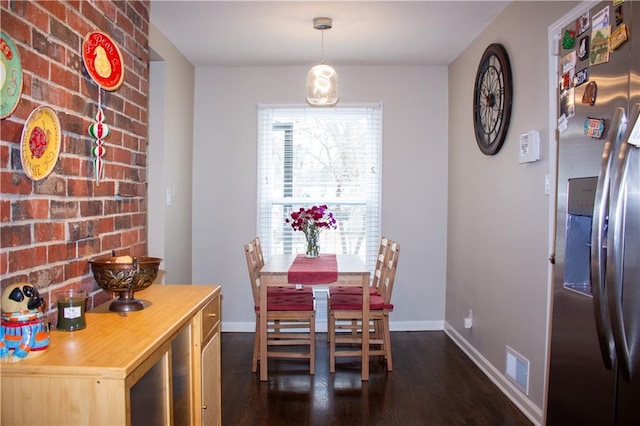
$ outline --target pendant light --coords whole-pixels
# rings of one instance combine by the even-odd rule
[[[323,35],[324,29],[332,29],[332,18],[320,18],[313,19],[313,27],[318,30],[322,30],[322,40],[321,63],[311,68],[307,75],[306,84],[306,100],[309,105],[321,107],[331,107],[336,105],[339,99],[338,92],[338,76],[335,70],[331,66],[324,64],[323,59],[324,39]]]

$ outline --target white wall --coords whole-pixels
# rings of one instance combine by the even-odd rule
[[[447,75],[445,67],[363,67],[336,67],[340,77],[341,104],[372,102],[382,102],[384,117],[383,152],[383,234],[401,243],[401,252],[393,297],[396,308],[391,317],[394,329],[442,329],[444,316],[447,183]],[[304,104],[304,82],[308,69],[301,67],[266,67],[262,68],[196,68],[193,177],[194,181],[193,228],[193,283],[221,283],[223,296],[223,331],[254,330],[254,317],[250,288],[243,247],[256,233],[256,129],[258,104]]]
[[[151,23],[149,33],[149,44],[155,55],[160,56],[150,64],[150,86],[148,168],[149,195],[148,206],[148,242],[150,255],[164,258],[160,268],[163,272],[162,280],[166,283],[190,283],[192,279],[191,260],[192,243],[191,239],[192,219],[192,174],[194,73],[194,68],[165,36]],[[170,206],[167,202],[167,190],[170,197]]]
[[[553,199],[544,194],[544,179],[551,169],[548,134],[549,95],[547,30],[549,26],[566,13],[576,3],[556,2],[514,2],[449,66],[449,132],[448,243],[445,329],[536,423],[541,422],[545,380],[549,282],[549,206]],[[475,74],[484,49],[492,42],[503,43],[509,55],[513,74],[514,99],[510,129],[502,150],[493,157],[483,155],[477,147],[473,133],[472,104]],[[504,377],[506,344],[530,360],[530,391],[527,397],[508,383]],[[541,162],[518,165],[518,135],[532,129],[541,131]],[[463,319],[469,309],[473,309],[473,328],[463,328]]]

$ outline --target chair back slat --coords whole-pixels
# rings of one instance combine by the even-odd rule
[[[258,264],[261,269],[264,265],[265,263],[264,261],[264,257],[261,243],[259,237],[255,237],[252,241],[254,245],[256,253]]]
[[[400,250],[400,246],[397,242],[391,241],[389,245],[387,258],[382,276],[382,282],[380,294],[384,297],[385,303],[390,304],[391,302],[391,296],[395,279]]]
[[[253,241],[244,245],[246,261],[250,278],[251,285],[254,302],[254,306],[259,306],[259,295],[260,277],[259,272],[262,267],[260,264],[257,251]]]
[[[380,295],[381,285],[383,278],[382,276],[385,268],[385,264],[387,260],[388,256],[388,249],[390,240],[386,237],[382,237],[380,242],[378,255],[376,261],[375,269],[373,274],[371,286],[377,290]]]

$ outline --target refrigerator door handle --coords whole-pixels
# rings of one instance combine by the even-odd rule
[[[611,202],[609,216],[609,230],[607,238],[607,280],[610,284],[606,288],[614,340],[619,366],[623,378],[629,383],[637,366],[633,365],[632,361],[638,354],[631,354],[624,320],[623,295],[624,243],[627,197],[627,187],[629,167],[630,151],[638,149],[627,142],[633,126],[630,126],[620,149],[617,161],[619,167],[613,178],[611,190]],[[640,111],[640,104],[636,104],[630,117],[633,124],[639,119]],[[632,285],[639,285],[628,280],[629,293]],[[639,336],[632,336],[634,342]],[[626,309],[632,310],[633,304]]]
[[[591,272],[591,284],[593,299],[593,305],[596,327],[600,349],[604,365],[607,369],[611,370],[615,362],[616,355],[611,325],[607,309],[605,288],[606,290],[606,248],[607,220],[611,171],[614,166],[614,154],[616,146],[622,138],[626,125],[625,108],[618,107],[614,112],[611,123],[613,127],[609,133],[609,137],[605,143],[602,156],[601,169],[598,177],[595,195],[592,222],[590,258]]]

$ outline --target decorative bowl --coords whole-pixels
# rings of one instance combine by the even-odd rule
[[[162,259],[153,257],[109,256],[105,256],[89,261],[95,279],[99,286],[105,290],[120,296],[110,304],[109,310],[116,312],[125,312],[138,311],[144,309],[143,301],[134,298],[134,293],[150,286],[157,277],[159,266]]]

